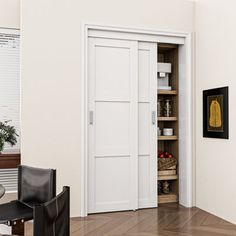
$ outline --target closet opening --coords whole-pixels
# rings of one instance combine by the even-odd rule
[[[179,101],[178,97],[179,91],[179,49],[177,44],[158,44],[158,58],[157,89],[157,120],[158,142],[158,182],[158,204],[178,202],[179,198],[179,148]]]

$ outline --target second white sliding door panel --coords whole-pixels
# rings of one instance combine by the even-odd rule
[[[138,163],[139,167],[138,171],[139,175],[139,185],[138,204],[139,208],[157,207],[157,155],[156,157],[157,149],[157,127],[156,123],[157,96],[157,43],[145,43],[139,42],[138,55],[139,87],[138,105],[139,113],[138,120],[139,118],[138,134],[139,138]]]
[[[89,133],[89,161],[88,159],[89,168],[88,179],[89,183],[88,196],[89,196],[88,203],[89,213],[129,210],[138,209],[138,168],[138,107],[137,103],[138,95],[138,89],[137,54],[138,43],[134,41],[116,40],[93,38],[89,38],[89,58],[88,62],[89,66]]]

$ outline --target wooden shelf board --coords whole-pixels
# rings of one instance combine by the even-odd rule
[[[158,202],[159,204],[164,203],[171,203],[178,202],[178,198],[177,194],[169,193],[171,194],[164,194],[158,195]]]
[[[177,140],[178,139],[177,136],[158,136],[158,141],[164,141]]]
[[[177,95],[177,90],[158,90],[158,94],[161,95]]]
[[[158,121],[177,121],[177,117],[158,117]]]
[[[167,50],[176,49],[177,47],[177,45],[173,44],[163,43],[159,43],[158,46],[159,51],[162,50]]]
[[[178,179],[178,175],[167,175],[163,176],[158,176],[158,179],[159,181],[164,180],[177,180]]]

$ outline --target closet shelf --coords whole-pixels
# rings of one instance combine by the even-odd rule
[[[158,121],[177,121],[177,117],[158,117]]]
[[[177,180],[178,179],[178,175],[167,175],[163,176],[158,176],[158,180],[160,181],[165,180]]]
[[[177,136],[158,136],[158,141],[164,141],[173,140],[177,140],[178,139]]]
[[[160,95],[177,95],[177,90],[159,90],[156,92]]]
[[[158,195],[158,203],[171,203],[178,202],[178,198],[177,194],[171,193],[169,194],[164,194]]]

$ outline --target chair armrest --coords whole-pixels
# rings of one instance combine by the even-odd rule
[[[0,198],[2,198],[4,196],[5,192],[5,188],[0,184]]]

